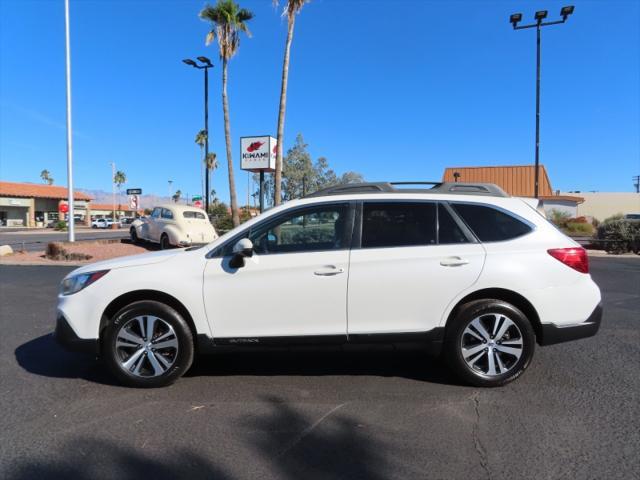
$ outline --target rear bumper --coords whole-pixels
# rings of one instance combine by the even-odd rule
[[[583,323],[566,326],[558,326],[554,324],[542,324],[542,337],[539,345],[550,345],[594,336],[598,332],[601,322],[603,312],[602,303],[599,303],[589,317]]]
[[[95,354],[96,356],[98,353],[98,339],[83,339],[78,337],[63,315],[59,314],[56,321],[56,326],[54,335],[57,342],[66,349],[70,351]]]

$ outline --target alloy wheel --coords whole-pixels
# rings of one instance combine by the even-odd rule
[[[500,313],[487,313],[474,318],[466,327],[463,332],[460,345],[463,359],[469,368],[476,373],[490,377],[502,375],[514,368],[523,354],[524,342],[522,333],[517,325],[505,315]]]
[[[117,358],[121,368],[131,374],[140,377],[156,377],[162,375],[173,366],[177,358],[179,348],[178,339],[172,326],[164,320],[152,315],[143,315],[134,317],[123,325],[117,332],[115,345]]]

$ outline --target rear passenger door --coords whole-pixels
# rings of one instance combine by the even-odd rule
[[[482,269],[485,256],[484,248],[478,243],[465,225],[453,215],[448,205],[427,201],[363,201],[360,211],[360,230],[351,253],[348,289],[348,335],[411,332],[424,332],[440,326],[442,314],[453,299],[476,281]]]

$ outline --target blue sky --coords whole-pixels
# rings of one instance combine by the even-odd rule
[[[537,9],[548,9],[554,19],[565,1],[360,1],[312,0],[297,19],[291,62],[285,148],[290,147],[297,133],[303,133],[313,157],[325,156],[337,171],[356,170],[370,180],[438,180],[446,166],[527,164],[534,161],[535,30],[513,31],[508,22],[509,13],[522,12],[528,21]],[[169,178],[181,192],[199,192],[199,151],[193,140],[202,123],[202,74],[182,64],[181,59],[205,54],[216,63],[210,82],[210,127],[212,142],[222,166],[214,175],[214,187],[224,200],[228,199],[217,48],[203,44],[208,27],[197,16],[205,1],[113,1],[71,0],[75,182],[81,188],[110,190],[111,161],[128,174],[128,186],[167,195]],[[632,176],[640,174],[640,1],[576,1],[575,13],[566,24],[543,29],[541,161],[548,168],[554,190],[632,191]],[[0,0],[0,179],[38,182],[41,169],[48,168],[58,184],[66,184],[64,40],[64,1]],[[275,133],[286,22],[268,0],[243,1],[241,5],[253,10],[252,39],[243,38],[238,55],[230,63],[229,78],[232,142],[240,202],[246,200],[247,176],[239,170],[239,136]]]

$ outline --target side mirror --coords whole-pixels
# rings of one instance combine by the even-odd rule
[[[230,261],[229,266],[233,268],[241,268],[245,266],[245,257],[252,257],[253,253],[253,245],[251,241],[247,238],[242,238],[234,245],[233,250],[233,256]]]

